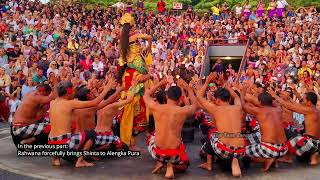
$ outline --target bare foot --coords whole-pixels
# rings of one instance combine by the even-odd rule
[[[174,178],[174,173],[173,166],[170,162],[169,164],[168,162],[165,176],[165,178],[172,179]]]
[[[157,160],[155,167],[152,172],[154,174],[159,174],[161,170],[164,165],[162,162],[158,161]]]
[[[279,162],[291,164],[293,163],[293,161],[290,155],[291,154],[288,154],[283,157],[278,159],[277,158],[277,162]]]
[[[311,156],[310,161],[311,159],[310,164],[311,165],[318,165],[318,152],[317,152],[312,155]]]
[[[130,146],[129,149],[132,151],[141,151],[141,148],[140,148],[135,145],[134,146]]]
[[[270,159],[266,159],[264,163],[264,167],[260,170],[263,172],[264,172],[268,171],[271,165],[273,165],[273,164],[275,161],[276,160],[272,158]]]
[[[210,164],[206,162],[206,163],[201,164],[197,167],[210,171],[212,171],[212,164]]]
[[[52,160],[52,165],[55,166],[60,166],[61,165],[60,160],[60,158],[58,157],[53,157]]]
[[[85,167],[91,167],[95,165],[92,163],[90,163],[84,160],[84,157],[79,157],[75,165],[76,168]]]
[[[241,177],[241,169],[240,168],[238,159],[234,158],[233,158],[231,167],[232,169],[232,175],[235,177]]]
[[[36,142],[36,138],[34,137],[32,137],[21,141],[20,144],[32,144],[35,140]]]

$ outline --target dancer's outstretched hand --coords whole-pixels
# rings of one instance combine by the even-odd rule
[[[182,79],[180,79],[182,78],[178,79],[177,84],[178,86],[184,89],[185,89],[189,88],[188,84]]]
[[[267,91],[272,97],[276,97],[277,96],[275,91],[270,87],[269,88],[268,86]]]
[[[166,78],[163,78],[159,83],[162,85],[166,85],[168,82]]]
[[[207,79],[207,83],[208,81],[209,83],[214,81],[214,79],[215,81],[217,77],[217,73],[213,72],[211,73],[210,73]]]

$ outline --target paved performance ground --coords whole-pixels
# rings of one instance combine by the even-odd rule
[[[140,157],[127,157],[107,159],[97,162],[95,167],[89,168],[76,169],[70,163],[63,161],[62,167],[52,167],[50,164],[50,157],[17,157],[16,149],[11,139],[8,125],[0,124],[0,145],[1,149],[0,154],[0,179],[24,180],[47,179],[76,179],[83,180],[122,179],[149,179],[154,180],[163,179],[164,172],[160,175],[153,175],[151,172],[154,162],[147,152],[146,145],[141,141],[146,139],[142,136],[140,145],[143,149]],[[276,179],[288,179],[292,180],[299,179],[319,179],[320,175],[320,166],[316,167],[310,167],[304,164],[293,164],[295,165],[280,164],[280,169],[274,169],[270,172],[266,173],[260,173],[259,170],[262,165],[257,164],[253,164],[251,168],[243,170],[243,177],[247,179],[267,180]],[[203,180],[210,179],[229,179],[231,177],[229,172],[222,172],[219,167],[214,167],[214,172],[209,172],[202,170],[196,167],[202,162],[199,158],[198,153],[200,147],[199,138],[195,138],[198,140],[191,144],[186,144],[191,165],[187,172],[183,174],[177,174],[176,177],[183,179],[198,179]]]

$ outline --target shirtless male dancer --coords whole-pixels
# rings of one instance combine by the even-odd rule
[[[302,114],[304,114],[305,128],[305,134],[301,135],[298,135],[290,140],[288,144],[290,152],[291,152],[299,156],[301,156],[307,153],[311,155],[310,160],[311,165],[318,165],[318,154],[320,142],[320,111],[316,108],[317,100],[317,95],[313,92],[309,92],[305,93],[302,104],[297,103],[286,100],[279,98],[273,90],[269,89],[270,94],[277,100],[281,105],[289,110]]]
[[[147,141],[148,149],[151,155],[157,162],[155,167],[152,173],[160,173],[161,168],[163,167],[165,162],[167,166],[165,177],[168,178],[174,178],[174,171],[184,171],[188,168],[189,162],[187,155],[185,151],[185,146],[181,139],[181,132],[184,122],[186,118],[192,116],[196,112],[197,108],[197,103],[194,94],[193,90],[181,79],[177,81],[178,86],[173,86],[168,89],[166,93],[167,99],[167,104],[160,104],[151,97],[158,88],[167,84],[167,80],[163,79],[159,83],[155,84],[152,88],[146,91],[143,97],[146,104],[152,113],[154,117],[155,123],[155,131],[154,135],[151,135]],[[191,105],[186,106],[182,107],[178,106],[179,100],[181,96],[181,91],[180,87],[187,91],[189,96],[191,100]]]
[[[286,143],[286,138],[284,130],[282,126],[282,111],[280,107],[273,107],[273,101],[272,97],[268,92],[264,92],[258,95],[258,100],[260,104],[258,107],[250,103],[245,102],[244,98],[241,98],[242,108],[243,106],[244,111],[256,117],[258,122],[259,122],[261,134],[261,142],[258,144],[253,144],[246,147],[246,154],[250,157],[252,157],[255,162],[260,162],[264,163],[264,167],[260,170],[264,172],[268,171],[271,165],[275,165],[277,158],[285,156],[288,150]],[[245,97],[246,91],[249,88],[244,86],[242,89],[243,91],[241,97]]]
[[[112,128],[114,118],[121,113],[121,108],[132,101],[134,97],[134,93],[130,93],[135,92],[135,88],[138,82],[134,80],[132,82],[132,87],[131,91],[127,98],[123,100],[119,100],[120,96],[120,92],[125,88],[121,87],[118,87],[114,93],[111,98],[114,102],[111,102],[106,106],[97,111],[98,118],[97,123],[95,130],[96,134],[95,145],[95,150],[100,151],[101,151],[105,150],[109,148],[111,144],[116,145],[116,149],[120,149],[129,150],[129,148],[125,144],[120,141],[120,138],[113,133]]]
[[[241,176],[241,171],[238,159],[244,157],[245,150],[244,146],[246,141],[241,136],[241,130],[243,117],[243,113],[239,96],[235,92],[228,84],[226,88],[219,88],[214,92],[215,102],[216,103],[212,103],[204,98],[205,92],[209,84],[214,79],[214,75],[212,72],[208,77],[205,83],[201,89],[197,93],[197,97],[198,101],[202,108],[208,112],[215,120],[217,132],[212,134],[210,138],[210,144],[214,154],[221,158],[225,160],[232,160],[231,168],[232,170],[232,175],[237,177]],[[212,158],[209,154],[209,158],[207,158],[207,162],[199,166],[200,167],[208,170],[212,170]],[[230,101],[231,97],[234,98],[234,105],[230,105]]]
[[[98,106],[90,107],[91,108],[76,109],[73,114],[72,128],[75,133],[81,132],[85,130],[94,129],[96,125],[96,116],[95,116],[98,110],[103,108],[107,105],[114,101],[115,97],[116,96],[111,96],[108,98],[104,98],[104,100],[100,102]],[[78,100],[83,101],[87,101],[92,100],[94,96],[92,94],[89,89],[84,86],[82,86],[77,88],[77,92],[75,96]],[[112,84],[113,87],[109,87],[108,93],[112,91],[112,90],[116,85],[116,83]],[[113,80],[110,81],[114,82]]]
[[[58,98],[50,102],[50,109],[51,131],[48,140],[48,144],[68,144],[68,149],[80,151],[81,150],[90,150],[94,143],[95,139],[95,134],[94,130],[88,130],[81,132],[73,134],[72,135],[71,130],[72,114],[75,109],[87,108],[91,107],[96,106],[102,101],[114,82],[110,81],[104,87],[103,91],[98,97],[93,100],[89,101],[81,101],[74,99],[74,92],[72,83],[63,81],[58,84],[57,88]],[[95,165],[93,163],[89,163],[85,161],[84,156],[79,156],[76,162],[75,167],[87,167]],[[60,157],[52,157],[52,164],[60,167]]]
[[[39,114],[43,114],[44,108],[43,106],[47,104],[57,96],[54,92],[50,94],[52,88],[48,85],[40,84],[35,91],[32,91],[26,95],[23,99],[21,104],[18,108],[14,116],[12,125],[11,127],[13,139],[19,141],[20,144],[33,144],[44,135],[48,135],[50,131],[51,127],[50,128],[49,122],[42,122],[40,121],[42,117],[39,117]]]
[[[287,138],[287,140],[289,140],[297,136],[298,131],[297,130],[296,124],[293,118],[293,111],[290,110],[286,108],[280,104],[283,113],[282,114],[282,121],[283,127],[285,131],[285,134]],[[293,97],[293,92],[291,89],[287,88],[286,90],[280,92],[279,95],[283,100],[287,101],[291,101]],[[278,161],[281,162],[287,163],[291,163],[293,162],[291,158],[289,151],[283,158],[279,158]]]

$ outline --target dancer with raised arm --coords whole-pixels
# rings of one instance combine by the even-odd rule
[[[132,79],[135,79],[139,82],[135,89],[135,95],[133,100],[128,104],[124,106],[122,114],[120,118],[120,137],[123,142],[130,146],[131,150],[137,150],[135,143],[135,138],[139,133],[144,131],[146,126],[147,120],[147,113],[146,109],[145,104],[142,97],[144,88],[144,82],[150,79],[151,77],[148,73],[147,65],[141,55],[140,39],[148,41],[148,45],[151,46],[152,42],[151,43],[152,38],[150,35],[137,33],[136,32],[134,27],[135,23],[133,18],[130,13],[125,13],[122,18],[120,22],[122,26],[122,31],[120,39],[120,54],[119,63],[120,67],[119,72],[117,77],[119,82],[120,80],[125,89],[122,95],[122,99],[132,86]]]
[[[178,172],[185,171],[189,165],[189,161],[186,152],[185,146],[181,139],[181,133],[183,125],[186,119],[191,116],[196,112],[197,106],[196,98],[195,98],[193,90],[189,87],[187,83],[180,79],[178,81],[178,86],[173,86],[168,89],[166,93],[167,99],[167,104],[160,104],[154,100],[152,96],[156,90],[162,86],[166,86],[168,82],[164,79],[156,84],[150,89],[146,91],[143,97],[145,102],[147,106],[153,114],[155,122],[155,131],[154,135],[151,135],[147,141],[148,149],[151,155],[157,162],[155,167],[152,173],[160,173],[161,168],[162,168],[166,162],[167,167],[165,177],[168,178],[174,178],[174,172]],[[182,90],[186,90],[191,100],[191,105],[184,106],[182,107],[178,106],[179,100],[181,96]]]
[[[241,176],[241,171],[239,163],[240,158],[244,157],[245,149],[245,139],[241,135],[241,127],[243,119],[243,113],[239,96],[235,93],[231,86],[227,85],[226,88],[219,88],[214,92],[215,102],[216,103],[212,103],[204,98],[205,92],[209,84],[215,79],[215,75],[211,73],[203,86],[197,93],[197,98],[201,107],[205,109],[215,120],[217,132],[212,134],[210,138],[210,149],[212,149],[214,154],[224,160],[231,160],[232,175],[237,177]],[[199,166],[208,170],[212,170],[212,160],[211,155],[208,155],[207,162]],[[230,105],[231,96],[234,100],[234,105]]]
[[[265,164],[261,170],[262,172],[268,171],[271,166],[277,167],[276,164],[276,159],[285,156],[288,150],[286,143],[287,139],[282,125],[282,111],[280,107],[274,106],[272,98],[270,94],[266,92],[261,92],[258,97],[258,102],[261,104],[254,105],[250,103],[244,101],[244,98],[241,98],[241,101],[244,111],[249,114],[254,115],[259,123],[261,132],[261,142],[257,144],[253,144],[246,147],[246,154],[250,157],[256,162],[261,162]],[[241,97],[245,97],[246,91],[249,88],[245,86],[244,91]]]
[[[318,165],[318,157],[320,141],[320,130],[319,132],[320,124],[320,111],[316,108],[317,100],[317,95],[313,92],[309,92],[305,93],[302,104],[296,103],[291,101],[285,100],[277,96],[275,92],[271,89],[269,89],[270,94],[284,107],[290,110],[304,115],[305,127],[305,134],[301,135],[300,134],[290,140],[288,144],[290,152],[294,153],[298,156],[301,156],[305,154],[310,154],[310,165]]]
[[[75,109],[79,109],[93,107],[98,105],[102,101],[114,82],[110,81],[104,87],[103,91],[98,97],[93,100],[89,101],[81,101],[74,99],[74,93],[73,84],[70,82],[63,81],[58,84],[57,88],[58,98],[50,102],[50,109],[51,131],[48,140],[48,144],[64,144],[68,145],[68,149],[71,150],[81,151],[82,150],[90,150],[94,144],[96,132],[92,129],[77,133],[71,133],[71,129],[72,115]],[[86,161],[85,161],[84,156],[79,156],[76,162],[75,167],[87,167],[95,165]],[[60,157],[52,157],[52,164],[56,166],[60,166]]]

